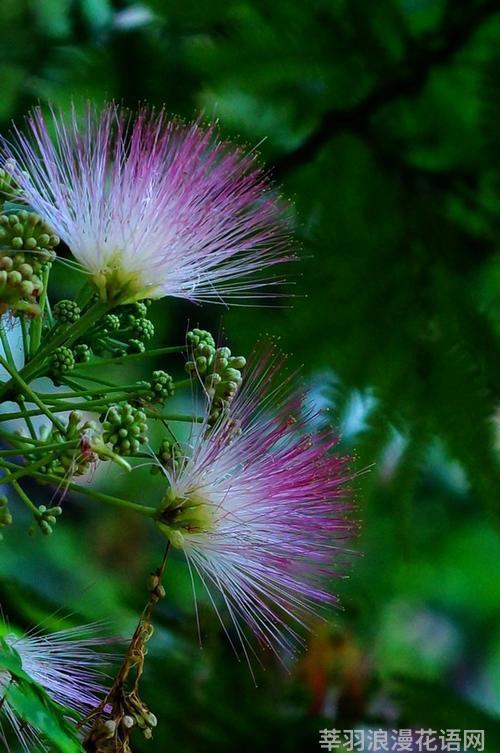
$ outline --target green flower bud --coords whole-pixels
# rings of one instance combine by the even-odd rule
[[[59,346],[53,353],[50,360],[50,373],[52,377],[57,377],[74,369],[75,365],[75,361],[73,353],[71,349],[65,346]]]
[[[173,379],[169,374],[161,370],[153,371],[150,384],[151,388],[151,392],[148,393],[147,397],[150,402],[163,404],[169,397],[173,396],[175,389]]]
[[[151,466],[151,474],[161,473],[163,468],[173,468],[179,465],[183,460],[183,452],[178,444],[168,439],[164,439],[161,443],[158,452],[155,454],[159,464]]]
[[[146,349],[144,344],[142,341],[135,339],[131,339],[129,342],[129,349],[130,353],[144,353]]]
[[[8,508],[8,502],[5,498],[5,501],[0,508],[0,527],[6,527],[12,524],[13,520],[12,514]]]
[[[76,363],[85,363],[91,360],[92,353],[91,348],[86,344],[81,343],[73,347],[73,352]]]
[[[42,518],[38,523],[40,529],[43,535],[47,536],[52,534],[53,530],[51,526],[47,521],[45,518]]]
[[[122,403],[111,407],[106,414],[101,417],[103,432],[103,441],[112,445],[113,450],[116,454],[126,456],[136,454],[148,440],[148,429],[146,416],[143,411],[127,403]]]
[[[242,356],[238,356],[240,357],[233,357],[229,359],[229,366],[235,369],[236,369],[240,370],[246,366],[246,358]]]
[[[35,267],[37,273],[42,262],[53,261],[55,255],[54,248],[58,245],[59,239],[42,219],[37,214],[21,210],[16,214],[0,216],[0,242],[5,246],[18,251],[23,250],[28,251]]]
[[[153,323],[149,319],[145,318],[139,318],[134,321],[132,328],[132,332],[135,338],[142,342],[147,341],[153,338],[155,331]]]
[[[103,318],[99,324],[103,331],[107,333],[119,331],[120,327],[120,319],[118,315],[114,314],[106,314]]]
[[[0,199],[3,203],[6,199],[12,200],[17,194],[19,189],[11,174],[9,172],[9,166],[14,172],[15,168],[15,164],[13,160],[6,160],[5,167],[0,169]]]
[[[76,302],[71,300],[62,300],[54,305],[53,311],[54,317],[59,323],[68,325],[76,322],[80,318],[81,312],[80,308]]]

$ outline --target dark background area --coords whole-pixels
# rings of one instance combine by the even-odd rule
[[[288,270],[297,296],[288,308],[247,309],[197,308],[166,299],[154,305],[157,339],[176,345],[189,322],[224,332],[234,352],[247,353],[260,334],[277,335],[336,423],[361,475],[355,485],[362,530],[348,578],[337,585],[344,608],[318,625],[304,652],[286,673],[269,655],[256,667],[257,689],[244,662],[237,662],[208,603],[200,598],[204,649],[199,649],[189,579],[180,561],[169,563],[166,601],[159,607],[144,683],[144,696],[160,720],[154,742],[137,741],[137,751],[300,751],[318,751],[320,728],[383,727],[486,728],[487,751],[500,750],[499,411],[500,283],[500,3],[423,0],[314,0],[113,3],[105,0],[2,0],[0,7],[0,125],[4,133],[36,102],[68,107],[71,101],[117,99],[134,108],[139,101],[165,106],[173,114],[218,118],[223,135],[258,148],[286,195],[292,199],[302,260]],[[78,620],[110,620],[110,632],[129,633],[144,599],[145,574],[159,561],[162,541],[145,524],[74,499],[51,539],[28,539],[22,517],[0,545],[0,589],[5,613],[21,628],[43,621],[48,630]],[[147,468],[127,478],[105,471],[93,480],[106,489],[121,488],[143,501]],[[54,296],[65,297],[74,283],[62,267],[54,273]],[[180,374],[180,362],[157,363]]]

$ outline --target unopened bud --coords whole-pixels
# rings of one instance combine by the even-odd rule
[[[106,721],[103,725],[103,730],[107,737],[111,738],[115,734],[117,725],[115,720],[111,719]]]
[[[47,536],[52,534],[52,528],[50,524],[44,519],[43,518],[40,522],[39,520],[39,526],[41,531],[43,535]]]
[[[152,591],[156,590],[159,585],[160,581],[157,575],[151,575],[148,581],[148,590]]]

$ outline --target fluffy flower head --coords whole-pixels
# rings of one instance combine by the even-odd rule
[[[69,118],[53,110],[48,118],[37,107],[27,119],[27,134],[15,128],[11,140],[4,143],[4,159],[16,160],[15,179],[26,201],[40,214],[69,247],[77,260],[92,276],[102,296],[123,303],[146,297],[174,296],[197,301],[225,301],[235,297],[261,297],[267,284],[277,284],[275,279],[262,277],[262,270],[290,258],[284,207],[271,190],[264,172],[255,166],[254,156],[219,140],[213,126],[204,127],[198,122],[187,124],[168,120],[164,112],[140,110],[135,116],[111,103],[100,112],[88,104],[82,123],[74,110]]]
[[[327,582],[340,570],[345,538],[349,536],[353,524],[347,518],[350,475],[347,458],[332,453],[338,439],[328,430],[311,434],[304,432],[304,396],[290,392],[287,379],[281,375],[281,359],[270,352],[255,359],[228,412],[212,428],[208,419],[196,429],[183,456],[164,470],[170,484],[159,525],[173,544],[184,552],[190,569],[197,573],[209,594],[215,589],[221,592],[242,646],[246,648],[246,640],[242,627],[245,622],[264,644],[276,650],[290,650],[298,637],[293,622],[302,624],[324,605],[335,601]]]

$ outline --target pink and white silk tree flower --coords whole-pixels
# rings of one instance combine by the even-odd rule
[[[192,575],[197,572],[215,607],[212,591],[220,591],[245,655],[249,644],[243,629],[245,622],[262,643],[280,655],[291,651],[300,638],[297,628],[321,613],[322,607],[337,602],[331,591],[334,576],[342,575],[346,556],[345,541],[350,537],[354,524],[349,519],[351,501],[349,459],[334,453],[337,438],[330,429],[310,433],[306,431],[307,422],[314,419],[313,410],[306,410],[304,395],[292,392],[281,370],[283,359],[270,352],[255,358],[227,413],[212,427],[210,423],[210,404],[204,422],[195,426],[185,449],[178,449],[177,461],[163,470],[170,484],[158,524],[173,546],[183,551]]]
[[[272,189],[264,171],[256,166],[255,156],[220,140],[213,125],[202,126],[199,121],[189,124],[168,120],[165,112],[142,109],[134,115],[112,103],[99,112],[89,104],[80,123],[74,108],[69,118],[53,109],[47,118],[38,107],[28,116],[26,134],[15,127],[11,139],[3,144],[3,158],[15,161],[14,177],[25,199],[70,248],[77,261],[90,274],[103,297],[120,304],[148,297],[175,296],[197,302],[255,298],[271,295],[279,281],[265,272],[270,266],[290,259],[287,208]]]
[[[76,719],[98,706],[106,692],[103,666],[109,663],[111,656],[99,650],[108,641],[99,634],[98,626],[91,625],[63,630],[49,634],[32,632],[19,636],[9,632],[3,639],[8,647],[14,650],[20,659],[23,671],[34,681],[43,688],[53,701],[64,706],[69,715],[74,710]],[[29,753],[46,749],[36,729],[18,718],[5,696],[5,690],[13,680],[11,674],[0,666],[0,741],[5,740],[1,722],[3,717],[11,726],[19,740],[23,750]]]

